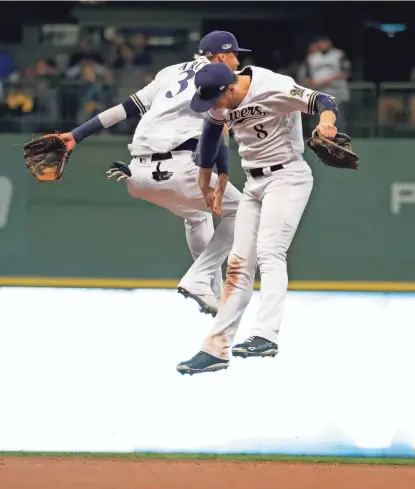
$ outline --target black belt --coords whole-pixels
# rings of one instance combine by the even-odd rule
[[[284,168],[284,166],[280,164],[279,164],[264,168],[249,169],[248,171],[251,176],[255,178],[267,175],[267,174],[280,170]]]
[[[152,155],[151,160],[152,161],[162,161],[167,160],[172,158],[172,152],[177,151],[189,151],[194,152],[196,149],[198,143],[198,139],[189,139],[171,151],[166,153],[156,153]]]

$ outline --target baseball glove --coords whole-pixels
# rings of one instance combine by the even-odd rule
[[[67,163],[72,151],[67,149],[65,142],[60,136],[60,134],[47,134],[39,138],[34,138],[23,146],[26,165],[30,170],[35,178],[40,182],[51,181],[61,181]]]
[[[318,159],[324,164],[332,167],[357,170],[359,165],[358,166],[359,156],[351,150],[351,138],[347,135],[339,132],[333,139],[329,139],[320,135],[317,131],[314,131],[311,138],[307,141],[307,145],[315,154]]]

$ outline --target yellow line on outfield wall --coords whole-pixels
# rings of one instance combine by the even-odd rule
[[[147,279],[125,279],[103,278],[59,277],[14,277],[0,276],[0,286],[35,287],[64,287],[87,288],[135,289],[145,288],[166,289],[174,289],[177,287],[179,280]],[[385,292],[415,292],[415,282],[367,282],[363,281],[359,282],[353,281],[293,281],[289,283],[289,290],[317,291],[362,291]],[[255,284],[255,289],[260,289],[258,280]]]

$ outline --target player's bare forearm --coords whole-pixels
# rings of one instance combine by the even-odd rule
[[[226,146],[229,147],[229,138],[230,140],[229,133],[229,129],[227,125],[226,124],[223,126],[222,137],[223,141]]]
[[[224,193],[226,186],[229,180],[229,176],[226,174],[222,173],[218,175],[218,177],[217,182],[215,188],[215,193]]]
[[[336,116],[334,112],[329,110],[328,110],[321,112],[320,117],[319,124],[327,123],[333,125],[334,125],[336,120]]]
[[[223,197],[229,178],[227,174],[220,173],[218,177],[213,197],[213,211],[217,216],[221,216],[222,201]]]
[[[212,168],[200,168],[198,183],[202,193],[206,192],[210,186],[211,182]]]
[[[206,204],[207,208],[213,212],[213,202],[214,188],[210,186],[211,181],[212,169],[210,168],[200,168],[198,183],[204,199]]]
[[[334,125],[336,120],[336,116],[335,113],[329,110],[326,110],[320,113],[320,118],[318,126],[316,127],[316,131],[322,136],[329,138],[334,138],[337,133],[337,129]]]

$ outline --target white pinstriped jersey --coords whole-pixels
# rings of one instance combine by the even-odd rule
[[[324,53],[319,51],[308,56],[306,66],[310,77],[316,82],[320,82],[326,79],[342,73],[348,73],[350,69],[350,62],[346,57],[344,52],[335,48],[331,48],[328,52]],[[349,92],[348,81],[345,79],[332,80],[328,85],[322,87],[323,90],[336,98],[338,102],[348,101],[350,96]]]
[[[142,116],[134,134],[132,143],[128,147],[132,156],[136,156],[168,152],[191,138],[199,138],[203,129],[204,115],[193,112],[190,107],[190,102],[195,90],[194,77],[196,72],[210,62],[206,57],[200,57],[196,60],[170,66],[160,71],[151,83],[131,96],[132,99],[140,110]]]
[[[286,164],[301,159],[304,151],[304,144],[302,128],[301,112],[313,114],[315,97],[319,93],[296,84],[292,78],[284,75],[277,74],[267,69],[254,66],[249,66],[236,74],[243,75],[252,74],[251,84],[245,98],[235,110],[223,109],[210,110],[207,114],[210,121],[221,125],[225,123],[233,129],[235,139],[238,144],[242,167],[246,169],[270,166],[276,164]]]

